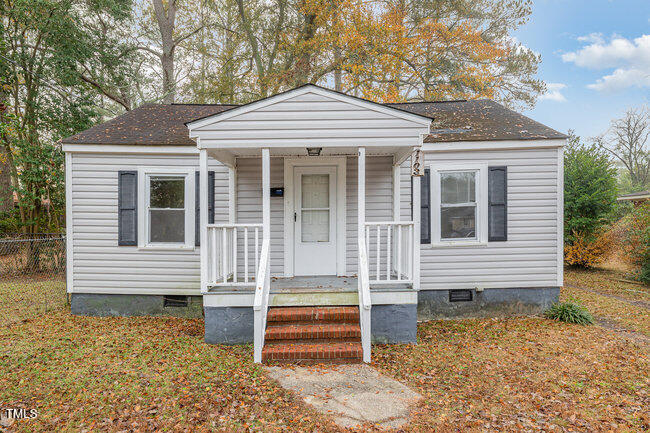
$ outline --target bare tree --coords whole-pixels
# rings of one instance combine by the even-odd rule
[[[650,111],[647,106],[629,109],[622,118],[613,120],[607,132],[595,138],[595,142],[623,164],[629,174],[632,185],[636,188],[642,188],[647,186],[650,180],[650,150],[648,144],[650,137]]]
[[[178,19],[180,11],[180,0],[144,0],[150,1],[153,8],[154,25],[157,31],[157,36],[150,35],[153,44],[148,43],[140,44],[138,48],[151,54],[159,59],[162,72],[162,102],[168,104],[175,102],[177,89],[176,52],[178,48],[184,41],[200,32],[205,24],[202,18],[198,23],[194,24],[194,17],[190,18],[190,13],[187,9],[184,25],[179,26]],[[158,44],[158,49],[152,46]],[[189,21],[192,25],[187,25]]]

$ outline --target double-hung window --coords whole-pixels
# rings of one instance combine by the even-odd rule
[[[193,172],[149,169],[141,169],[141,184],[142,194],[138,194],[143,202],[140,207],[143,211],[140,217],[140,233],[141,247],[164,248],[192,248],[194,244],[194,193]]]
[[[432,186],[431,190],[433,207],[432,212],[432,240],[434,244],[447,245],[458,245],[483,243],[487,242],[487,165],[467,164],[469,165],[432,166]]]

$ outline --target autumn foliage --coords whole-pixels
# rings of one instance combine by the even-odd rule
[[[514,22],[525,21],[529,11],[529,1],[515,2],[507,11],[498,7],[501,1],[481,1],[477,2],[457,1],[443,5],[424,2],[341,0],[304,0],[299,2],[298,11],[304,18],[305,25],[285,34],[285,48],[290,58],[300,59],[293,67],[275,76],[276,83],[299,84],[327,79],[330,73],[338,71],[341,78],[340,89],[372,100],[397,102],[409,99],[433,100],[467,98],[517,99],[528,103],[532,102],[521,94],[515,95],[512,91],[512,77],[508,71],[508,66],[518,57],[520,88],[533,95],[543,87],[542,83],[531,78],[528,73],[535,69],[539,59],[507,37],[507,32]],[[478,2],[482,10],[478,13]]]
[[[600,234],[593,237],[588,237],[581,233],[574,232],[572,236],[573,242],[565,246],[564,251],[564,259],[566,264],[570,266],[576,266],[590,268],[596,265],[611,251],[614,241],[611,231],[604,231]]]

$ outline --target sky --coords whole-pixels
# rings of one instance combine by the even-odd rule
[[[532,14],[528,23],[522,26],[514,35],[522,44],[542,55],[542,62],[537,76],[547,83],[548,91],[537,103],[534,109],[522,112],[534,119],[562,132],[572,129],[581,137],[588,139],[606,131],[611,120],[622,116],[628,108],[650,104],[650,0],[534,0]]]

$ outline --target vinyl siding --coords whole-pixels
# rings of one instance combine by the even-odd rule
[[[191,168],[198,170],[198,155],[148,155],[76,154],[72,153],[72,196],[73,250],[73,292],[90,291],[108,293],[137,293],[150,294],[173,293],[200,294],[200,268],[199,247],[188,251],[176,250],[162,251],[140,250],[136,246],[117,246],[117,229],[118,170],[136,170],[140,167],[154,167]],[[209,168],[215,171],[215,222],[228,222],[228,180],[227,169],[216,161],[210,159]]]
[[[238,148],[245,147],[256,149],[263,147],[274,147],[341,146],[358,147],[361,140],[365,146],[375,146],[418,145],[419,134],[428,132],[428,122],[422,118],[415,121],[396,116],[382,106],[372,109],[336,99],[330,96],[309,92],[224,119],[216,117],[214,122],[192,129],[192,133],[200,137],[202,146],[209,147],[217,146],[223,148],[234,147]]]
[[[430,153],[425,155],[426,164],[458,164],[473,162],[486,162],[491,166],[508,166],[508,242],[489,242],[487,246],[461,247],[434,247],[421,245],[421,289],[425,289],[530,287],[558,286],[558,240],[563,235],[558,233],[557,219],[558,207],[558,174],[558,148],[546,149]],[[411,219],[409,164],[405,163],[401,170],[401,218]]]

